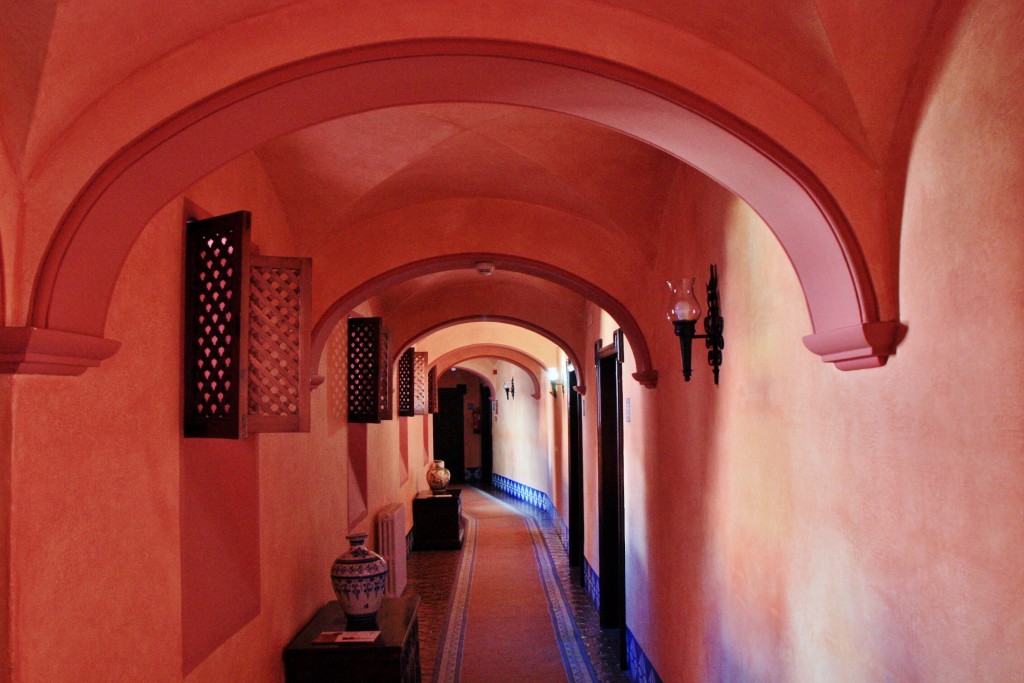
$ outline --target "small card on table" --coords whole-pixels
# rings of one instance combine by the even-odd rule
[[[326,643],[332,644],[339,643],[373,643],[379,636],[381,631],[323,631],[317,637],[313,639],[313,643],[323,644]]]

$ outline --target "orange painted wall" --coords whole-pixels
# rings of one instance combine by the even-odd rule
[[[173,202],[152,220],[132,253],[119,282],[108,324],[108,335],[124,343],[115,360],[78,378],[21,376],[11,379],[14,417],[12,546],[20,549],[13,562],[12,656],[15,680],[58,680],[73,671],[79,680],[120,678],[176,680],[182,677],[181,559],[179,540],[180,345],[181,201]],[[260,612],[189,673],[188,681],[279,680],[281,648],[331,594],[328,573],[332,559],[346,547],[346,425],[326,429],[328,393],[321,388],[313,394],[313,433],[252,435],[259,457]],[[255,159],[247,155],[188,191],[188,197],[213,214],[246,208],[253,212],[253,239],[265,253],[291,253],[287,223]],[[396,450],[396,422],[369,428],[369,522],[384,503],[414,496],[415,482],[400,488],[396,458],[375,457]],[[68,625],[99,614],[105,615],[100,627],[68,629]],[[413,443],[421,443],[422,425],[410,430]]]
[[[674,228],[619,291],[646,331],[661,379],[654,391],[625,380],[633,420],[626,427],[626,506],[631,628],[665,681],[1012,680],[1023,665],[1020,503],[1024,499],[1022,365],[1016,350],[1024,339],[1024,249],[1019,230],[1024,184],[1024,67],[1018,41],[1024,10],[1014,1],[980,0],[967,4],[913,137],[900,243],[900,312],[910,331],[898,354],[885,369],[845,374],[823,364],[798,343],[810,331],[801,290],[785,255],[755,214],[722,189],[682,169],[664,220]],[[10,440],[10,489],[11,566],[10,645],[17,680],[129,678],[179,678],[181,666],[179,497],[180,201],[154,217],[122,272],[109,319],[108,335],[125,343],[118,355],[79,378],[16,376],[0,385],[13,416],[0,424],[0,440]],[[330,392],[315,392],[312,435],[259,435],[261,613],[191,672],[190,681],[277,680],[281,646],[329,593],[325,569],[346,543],[348,425],[331,417]],[[721,266],[727,347],[720,388],[700,362],[689,385],[679,375],[678,345],[662,312],[664,279],[689,272],[703,278],[709,261]],[[57,160],[34,175],[28,222],[40,229],[54,225],[70,197],[108,154],[91,136],[103,135],[112,150],[162,117],[159,109],[133,114],[134,128],[89,125],[127,108],[102,101],[59,139]],[[286,220],[254,158],[247,155],[191,190],[188,196],[215,214],[248,207],[256,216],[254,237],[266,253],[289,253],[294,247]],[[366,528],[381,505],[421,489],[429,421],[405,417],[411,462],[408,483],[394,454],[403,437],[396,421],[367,427]],[[548,453],[547,405],[524,394],[512,408],[501,396],[497,429],[508,430],[495,470],[559,497]],[[856,177],[825,161],[832,152],[804,127],[815,116],[769,107],[749,95],[741,110],[807,156],[829,181],[858,197]],[[9,321],[23,320],[34,260],[50,235],[44,228],[22,236],[23,219],[6,193],[0,201],[7,283],[17,283],[19,299],[6,301]],[[595,491],[593,358],[586,358],[585,489]],[[886,267],[895,232],[864,235],[882,286],[896,285]],[[670,75],[688,67],[672,50],[643,50],[653,72]],[[592,311],[585,337],[610,339],[609,324]],[[587,554],[595,565],[596,514],[589,495]],[[611,252],[579,267],[595,277],[614,265]],[[166,90],[164,62],[137,77]],[[102,628],[69,630],[66,626],[94,614],[103,614]],[[493,233],[485,209],[477,206],[482,245]],[[417,210],[385,218],[404,231]],[[449,213],[435,207],[434,222],[450,228]],[[339,269],[335,277],[346,286],[360,277]],[[3,169],[4,193],[21,184]],[[355,273],[375,274],[368,256]],[[856,219],[884,213],[867,206]],[[517,453],[523,432],[535,435]],[[523,253],[535,243],[520,236]],[[11,259],[13,245],[28,255]]]
[[[626,426],[629,625],[664,680],[709,681],[927,681],[1014,680],[1021,669],[1024,638],[1020,577],[1024,564],[1019,521],[1024,489],[1022,414],[1024,364],[1013,351],[1024,341],[1024,247],[1019,230],[1024,182],[1024,60],[1016,47],[1024,12],[1010,3],[982,2],[968,13],[924,114],[912,153],[902,238],[901,311],[910,332],[896,357],[883,369],[845,374],[823,364],[794,341],[809,331],[800,286],[783,252],[750,208],[697,177],[680,177],[674,219],[687,231],[686,249],[662,244],[654,275],[705,274],[709,261],[720,265],[727,345],[721,387],[713,387],[709,369],[699,362],[689,385],[681,381],[676,340],[667,321],[651,346],[662,378],[651,393],[627,381],[635,428],[650,431],[634,440]]]
[[[499,371],[498,378],[515,378],[516,398],[508,401],[501,389],[498,398],[498,419],[493,425],[494,455],[494,472],[505,477],[552,495],[553,490],[552,471],[552,455],[549,446],[551,395],[542,390],[539,400],[532,397],[529,390],[533,386],[522,369],[500,360],[497,365]]]

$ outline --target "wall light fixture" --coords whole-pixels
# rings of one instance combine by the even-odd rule
[[[551,385],[551,394],[557,397],[557,391],[558,387],[564,386],[561,380],[559,371],[553,367],[547,369],[546,373]]]
[[[695,278],[685,278],[675,283],[669,280],[670,297],[667,317],[673,324],[676,334],[680,340],[684,380],[689,381],[692,373],[691,362],[692,341],[696,338],[704,338],[708,353],[708,361],[713,369],[715,385],[719,383],[719,371],[722,361],[724,319],[721,315],[718,288],[717,268],[713,263],[710,267],[710,278],[707,284],[708,312],[704,320],[704,334],[696,335],[696,326],[702,311],[693,290]]]

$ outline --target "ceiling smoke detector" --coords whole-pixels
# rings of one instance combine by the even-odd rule
[[[488,276],[494,273],[495,265],[493,262],[485,261],[480,261],[475,264],[475,268],[478,273],[484,276]]]

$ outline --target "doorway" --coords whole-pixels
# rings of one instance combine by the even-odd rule
[[[581,567],[583,558],[584,520],[582,430],[582,396],[574,390],[579,385],[575,368],[567,373],[568,408],[569,480],[569,509],[568,513],[569,543],[568,559],[570,567]],[[581,570],[580,575],[580,583],[584,586],[585,578]]]
[[[434,457],[445,461],[445,467],[451,472],[451,483],[464,483],[465,465],[465,450],[464,397],[467,385],[461,384],[454,388],[438,388],[438,412],[433,416]]]
[[[598,413],[597,417],[598,455],[599,572],[600,580],[600,625],[604,628],[615,628],[619,629],[620,668],[627,668],[626,641],[626,607],[623,457],[622,381],[623,341],[621,331],[616,330],[611,346],[596,349],[597,367]]]
[[[481,449],[481,484],[486,487],[491,485],[491,477],[493,469],[493,442],[492,438],[493,418],[492,398],[489,385],[481,384],[480,389],[480,427]]]

